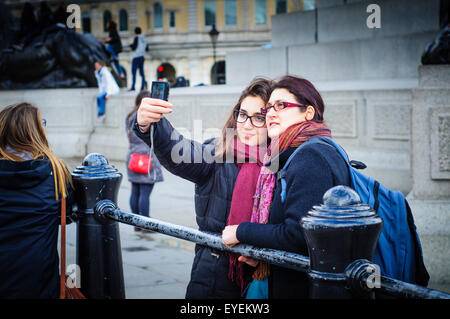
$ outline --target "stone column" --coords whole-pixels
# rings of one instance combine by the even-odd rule
[[[100,26],[102,18],[98,8],[98,5],[92,5],[91,8],[90,12],[91,18],[91,32],[93,36],[99,37],[102,35],[99,31]]]
[[[449,262],[450,252],[450,65],[427,65],[419,67],[419,87],[413,91],[413,99],[411,133],[411,162],[413,182],[413,188],[407,198],[410,204],[421,241],[426,265],[431,277],[429,287],[450,292],[450,266]]]
[[[188,5],[188,28],[190,32],[196,31],[198,30],[197,5],[197,1],[195,0],[189,0]]]
[[[130,0],[132,1],[128,1],[129,6],[128,9],[128,14],[129,20],[128,18],[129,26],[129,30],[130,36],[134,37],[134,30],[138,25],[137,9],[137,5],[136,0]],[[143,34],[145,34],[145,30],[144,30],[143,26],[140,26],[143,31]]]

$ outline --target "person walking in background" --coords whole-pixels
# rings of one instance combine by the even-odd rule
[[[61,198],[73,195],[70,173],[65,163],[54,155],[49,146],[44,127],[46,122],[42,119],[38,108],[30,103],[19,103],[5,107],[0,113],[0,276],[0,299],[8,298],[17,299],[59,298],[59,262],[57,246],[58,242],[58,223],[60,218]],[[66,202],[68,213],[71,206],[71,199],[68,198]]]
[[[118,94],[120,90],[114,78],[111,73],[106,66],[105,61],[95,61],[95,77],[96,75],[99,90],[99,94],[97,96],[97,119],[99,122],[103,122],[105,118],[105,111],[106,101],[111,95]]]
[[[155,183],[163,181],[163,176],[160,164],[157,158],[154,154],[150,154],[150,149],[148,145],[133,132],[133,124],[138,109],[144,97],[150,97],[150,91],[142,91],[136,96],[135,105],[126,118],[126,126],[129,143],[129,146],[126,161],[128,180],[131,184],[130,206],[133,213],[148,217],[150,216],[150,197]],[[133,154],[146,155],[151,156],[151,166],[149,174],[137,172],[130,169],[130,160]],[[150,232],[150,230],[142,229],[135,227],[135,231]]]
[[[147,83],[145,79],[144,68],[145,53],[147,48],[147,41],[144,35],[141,34],[142,31],[140,27],[135,27],[135,33],[136,35],[132,44],[130,45],[133,52],[132,59],[132,83],[131,87],[129,91],[135,91],[136,73],[138,69],[142,81],[141,86],[141,90],[147,89]]]
[[[121,78],[124,78],[124,73],[122,67],[119,62],[119,59],[118,54],[123,51],[122,50],[122,45],[120,37],[117,30],[117,24],[113,21],[108,21],[107,24],[107,29],[109,33],[109,37],[104,41],[106,44],[106,50],[110,53],[113,58],[113,61]]]

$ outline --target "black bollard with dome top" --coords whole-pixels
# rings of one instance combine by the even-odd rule
[[[81,274],[81,290],[88,299],[125,299],[125,292],[119,226],[117,221],[95,217],[94,208],[97,202],[106,199],[116,203],[122,175],[114,166],[110,165],[103,155],[96,153],[91,153],[84,158],[82,165],[77,167],[72,173],[72,177],[75,189],[75,197],[77,208],[77,239],[76,258]]]

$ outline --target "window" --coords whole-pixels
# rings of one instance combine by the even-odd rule
[[[109,10],[105,10],[103,13],[103,30],[105,33],[108,32],[107,26],[107,22],[113,21],[112,20],[112,15],[110,11]]]
[[[315,0],[303,0],[303,10],[314,10],[315,8]]]
[[[128,31],[128,15],[126,10],[124,9],[120,9],[119,14],[119,31]]]
[[[287,0],[277,0],[276,3],[276,14],[280,14],[288,12],[287,11]]]
[[[162,5],[159,3],[155,3],[153,6],[153,11],[154,13],[153,18],[154,16],[154,21],[153,25],[154,29],[159,29],[163,28],[163,12]]]
[[[89,12],[86,12],[86,11],[82,13],[82,29],[83,33],[91,33],[91,21]]]
[[[235,0],[226,0],[225,3],[225,22],[226,26],[236,26],[237,24],[237,1]]]
[[[267,23],[267,5],[266,0],[254,0],[254,20],[256,25],[266,25]]]
[[[174,11],[170,11],[169,14],[169,27],[172,28],[176,28],[176,12]]]
[[[205,26],[211,26],[214,24],[216,24],[216,1],[205,0],[204,3],[204,12],[205,22]]]

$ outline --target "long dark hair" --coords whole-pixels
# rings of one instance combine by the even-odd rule
[[[0,160],[24,161],[18,154],[25,152],[31,153],[32,159],[47,158],[51,164],[53,171],[53,175],[55,187],[55,197],[58,201],[59,195],[67,197],[67,182],[69,182],[73,188],[70,172],[65,162],[54,154],[48,142],[45,130],[42,124],[42,118],[38,107],[32,103],[26,102],[22,102],[17,104],[9,105],[0,111]]]
[[[296,97],[298,103],[306,105],[310,105],[314,108],[315,114],[312,121],[320,123],[324,121],[323,114],[325,110],[325,106],[322,98],[320,94],[311,82],[303,78],[297,76],[289,75],[285,75],[275,82],[275,83],[272,87],[273,90],[282,88],[287,90]]]
[[[126,121],[128,128],[127,130],[128,136],[129,139],[131,135],[130,126],[130,118],[134,112],[136,112],[139,108],[140,105],[143,98],[152,96],[151,95],[150,92],[146,90],[141,90],[137,95],[135,99],[135,104],[131,111],[127,114]]]
[[[227,152],[231,149],[231,144],[233,140],[227,139],[227,133],[229,129],[236,130],[236,122],[233,116],[235,110],[239,110],[242,102],[247,96],[259,97],[263,100],[266,105],[270,97],[272,90],[273,81],[262,77],[258,77],[253,79],[246,89],[243,90],[238,101],[232,110],[223,128],[219,146],[215,156],[220,157],[225,157]]]
[[[151,96],[149,91],[147,90],[141,90],[137,95],[135,99],[135,104],[131,111],[128,113],[127,118],[128,120],[132,114],[138,110],[140,105],[143,98]]]

